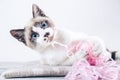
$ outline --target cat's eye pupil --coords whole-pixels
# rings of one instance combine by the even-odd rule
[[[35,34],[33,34],[33,37],[37,37],[37,35]]]
[[[45,29],[46,28],[49,26],[47,25],[46,21],[42,21],[44,22],[41,22],[41,28]]]
[[[47,25],[45,24],[44,22],[42,25],[43,27]]]
[[[39,34],[37,33],[32,33],[32,38],[37,39],[35,38],[39,37]]]

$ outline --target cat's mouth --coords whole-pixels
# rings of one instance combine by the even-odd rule
[[[53,42],[56,34],[56,32],[54,32],[53,34],[52,33],[45,37],[44,37],[44,40],[45,42],[50,43]],[[51,34],[52,34],[52,35]]]
[[[52,36],[48,36],[48,42],[52,42],[54,40],[56,33],[54,32]]]
[[[48,43],[53,41],[53,36],[48,37],[44,38],[44,42],[45,41]]]

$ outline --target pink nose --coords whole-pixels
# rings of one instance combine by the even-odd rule
[[[48,32],[46,32],[44,36],[45,37],[47,37],[51,34]]]

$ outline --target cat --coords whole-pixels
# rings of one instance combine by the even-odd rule
[[[94,53],[95,56],[99,56],[101,54],[108,58],[109,59],[114,55],[115,58],[115,55],[113,54],[112,54],[108,51],[107,50],[104,42],[99,38],[94,36],[90,36],[84,33],[75,32],[69,31],[71,30],[65,29],[57,28],[51,19],[35,4],[33,4],[32,7],[32,11],[33,17],[29,22],[27,25],[25,25],[24,29],[14,29],[10,30],[11,35],[18,40],[23,43],[28,47],[34,50],[39,52],[40,54],[40,64],[43,65],[71,65],[76,61],[83,58],[87,58],[87,51],[81,50],[79,50],[74,53],[74,51],[73,51],[71,56],[69,56],[67,55],[66,46],[67,48],[70,44],[71,47],[75,45],[73,44],[80,41],[87,41],[93,44],[92,49]]]

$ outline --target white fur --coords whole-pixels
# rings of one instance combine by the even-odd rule
[[[44,38],[45,33],[49,32],[50,33],[49,37],[51,37],[52,36],[54,32],[52,28],[49,27],[45,29],[41,29],[40,27],[34,27],[33,25],[33,31],[38,33],[40,36],[37,38],[36,43],[37,41],[37,45],[42,45],[40,46],[45,47],[49,45],[48,41],[49,43],[49,38],[45,37]],[[47,40],[44,40],[45,39]]]

